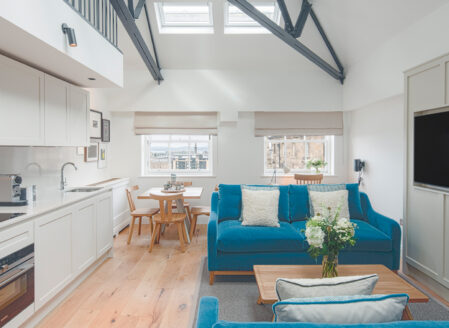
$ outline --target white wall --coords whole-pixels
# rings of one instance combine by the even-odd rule
[[[123,55],[63,0],[34,0],[32,1],[2,1],[0,13],[0,50],[18,58],[54,75],[82,86],[107,87],[123,86]],[[78,46],[73,48],[69,47],[61,26],[63,22],[75,29]],[[89,76],[96,77],[97,81],[88,81]]]
[[[165,80],[159,85],[152,80],[151,76],[147,70],[125,70],[124,89],[103,89],[91,90],[95,96],[100,95],[104,99],[98,103],[97,108],[112,111],[216,111],[225,113],[241,111],[278,111],[301,110],[305,111],[318,110],[341,110],[342,85],[318,69],[296,71],[292,70],[270,70],[163,70]]]
[[[210,205],[210,196],[216,184],[223,183],[245,183],[260,184],[269,183],[271,177],[263,177],[263,138],[255,138],[254,133],[254,112],[239,112],[237,122],[223,123],[219,126],[214,152],[214,177],[192,177],[178,178],[187,181],[192,181],[194,186],[204,186],[204,194],[200,201],[192,200],[191,204]],[[142,157],[141,146],[141,137],[134,135],[133,126],[133,113],[120,112],[112,114],[112,120],[110,162],[111,176],[131,177],[133,183],[138,184],[142,190],[152,187],[160,187],[167,181],[169,177],[141,177],[141,161]],[[325,183],[337,183],[346,181],[346,154],[345,137],[335,137],[335,176],[325,177]],[[291,177],[281,179],[280,183],[295,183]],[[139,205],[144,206],[143,201]]]
[[[402,94],[404,89],[403,72],[406,70],[449,52],[449,33],[445,33],[449,28],[449,4],[424,17],[385,43],[365,59],[347,68],[347,76],[343,90],[343,103],[345,110],[356,109],[396,95]]]
[[[369,106],[350,112],[350,122],[348,147],[349,151],[348,166],[349,170],[348,174],[355,182],[357,174],[353,170],[353,160],[359,158],[366,161],[366,167],[363,182],[361,189],[367,192],[374,208],[381,213],[399,221],[403,214],[403,190],[404,114],[403,96],[401,95],[381,101]]]

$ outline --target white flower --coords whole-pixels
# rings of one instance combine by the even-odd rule
[[[350,223],[349,219],[345,218],[340,218],[337,223],[337,229],[346,229],[352,226],[351,221]]]
[[[325,236],[324,232],[318,227],[310,226],[312,227],[307,227],[305,234],[309,245],[319,248],[322,248]]]
[[[312,221],[314,221],[318,223],[323,221],[324,219],[322,216],[318,215],[315,216],[309,219]]]

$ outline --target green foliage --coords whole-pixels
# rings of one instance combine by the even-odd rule
[[[320,169],[320,168],[324,168],[328,163],[323,160],[319,159],[314,159],[312,160],[308,160],[306,164],[306,167],[309,169],[313,167],[318,174]]]

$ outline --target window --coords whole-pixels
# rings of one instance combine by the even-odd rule
[[[328,174],[332,174],[333,158],[333,152],[334,136],[271,136],[264,137],[265,141],[264,150],[265,157],[264,161],[265,175],[269,175],[273,174],[274,169],[280,170],[285,167],[289,168],[291,173],[309,172],[313,172],[313,168],[308,170],[306,166],[308,160],[315,159],[324,159],[328,164],[321,172]]]
[[[160,33],[176,33],[180,34],[199,33],[213,33],[212,3],[201,2],[187,3],[155,2],[155,9]]]
[[[143,137],[143,151],[144,155],[143,170],[143,175],[165,175],[171,173],[175,173],[183,175],[212,175],[212,145],[211,136],[207,135],[147,135]]]
[[[254,20],[240,10],[236,7],[226,2],[225,5],[225,33],[234,34],[267,33],[271,33]],[[253,6],[263,13],[277,24],[279,24],[280,20],[280,11],[278,6],[276,2],[258,2]]]

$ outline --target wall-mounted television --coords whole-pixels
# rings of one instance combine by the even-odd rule
[[[449,191],[449,108],[443,109],[415,112],[414,121],[414,185],[422,186]]]

